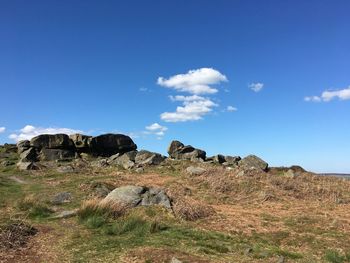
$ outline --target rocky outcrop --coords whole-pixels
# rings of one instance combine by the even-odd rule
[[[30,141],[28,140],[21,140],[23,141],[19,141],[17,144],[17,150],[18,154],[20,154],[29,149],[30,147]]]
[[[142,150],[138,152],[135,158],[135,163],[140,166],[147,165],[158,165],[165,160],[165,157],[158,153],[148,151],[144,150]]]
[[[40,152],[39,156],[39,160],[44,161],[66,160],[69,160],[75,158],[75,151],[71,150],[57,149],[51,149],[43,148]]]
[[[73,142],[69,137],[68,135],[64,134],[42,134],[31,139],[30,142],[30,146],[40,150],[44,148],[49,149],[62,149],[75,151],[75,147]]]
[[[33,148],[29,148],[21,153],[20,156],[20,161],[23,162],[36,162],[37,160],[37,153],[36,149],[32,147]]]
[[[206,158],[206,152],[202,150],[198,149],[195,148],[190,145],[185,146],[184,144],[178,141],[172,141],[169,146],[167,151],[170,157],[175,159],[192,160],[194,161],[199,160],[205,160]]]
[[[106,196],[103,200],[105,202],[113,202],[121,204],[130,207],[142,206],[159,205],[163,206],[167,208],[171,208],[171,204],[169,198],[162,189],[156,188],[151,187],[151,188],[140,186],[135,186],[130,185],[126,186],[123,186],[115,189]]]
[[[249,155],[238,162],[238,165],[243,168],[246,169],[250,170],[254,169],[258,170],[267,171],[268,167],[268,164],[264,161],[258,157],[254,155]]]
[[[73,142],[78,153],[90,153],[91,147],[91,141],[93,137],[91,136],[80,134],[73,134],[68,137],[73,141]]]
[[[91,151],[93,155],[110,157],[109,156],[119,153],[123,153],[135,150],[138,149],[136,145],[129,136],[124,135],[120,134],[104,134],[92,138],[91,141]]]

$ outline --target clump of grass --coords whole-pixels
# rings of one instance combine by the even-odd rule
[[[92,199],[84,202],[79,210],[77,214],[78,214],[79,219],[83,221],[87,221],[89,219],[92,221],[100,221],[102,220],[96,218],[116,218],[122,215],[126,212],[127,207],[124,205],[119,203],[102,201],[98,199]],[[94,218],[95,219],[90,219],[90,218]]]
[[[338,251],[334,250],[327,250],[325,253],[325,260],[332,263],[342,263],[348,261],[349,257],[347,260],[346,256],[341,255]]]
[[[27,212],[29,217],[32,218],[45,218],[50,216],[53,212],[46,204],[39,200],[35,197],[31,195],[27,196],[21,200],[17,203],[17,206],[19,210]]]
[[[183,220],[194,221],[200,219],[205,218],[211,215],[215,214],[215,210],[210,206],[202,203],[190,197],[186,196],[186,197],[179,198],[174,201],[173,206],[173,210],[175,215],[180,218],[185,219]]]

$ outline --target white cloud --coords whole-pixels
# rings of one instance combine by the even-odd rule
[[[327,102],[337,98],[340,100],[350,100],[350,85],[349,87],[344,89],[338,90],[331,90],[333,91],[327,90],[322,92],[321,96],[313,96],[305,97],[304,100],[310,102],[310,101],[314,102],[318,102],[322,101]]]
[[[212,108],[218,105],[208,98],[199,97],[195,100],[184,97],[183,99],[182,97],[183,105],[184,106],[179,106],[177,107],[175,112],[165,112],[161,114],[161,119],[165,121],[166,122],[181,122],[199,120],[203,118],[203,116],[207,114],[212,111]]]
[[[262,83],[252,83],[248,85],[249,88],[255,92],[258,92],[262,90],[264,86],[264,84]]]
[[[227,106],[226,110],[229,112],[232,112],[237,111],[237,108],[232,106]]]
[[[312,101],[313,102],[320,102],[321,100],[321,98],[317,96],[306,96],[308,97],[304,97],[304,100],[308,102]]]
[[[165,135],[165,131],[169,130],[168,129],[168,128],[157,123],[154,123],[150,125],[145,127],[146,131],[145,133],[148,134],[153,134],[158,136],[158,138],[159,138]]]
[[[7,127],[0,127],[0,133],[1,133],[5,132],[6,128]]]
[[[177,95],[175,96],[169,96],[170,100],[175,101],[183,101],[181,102],[195,101],[206,100],[206,98],[196,95],[189,96]]]
[[[184,74],[180,74],[172,76],[167,79],[163,77],[158,77],[157,83],[161,86],[171,88],[181,92],[187,92],[191,94],[213,94],[219,91],[215,88],[210,87],[210,85],[217,84],[221,82],[226,82],[228,81],[225,75],[222,74],[218,71],[212,68],[201,68],[199,69],[191,70]]]
[[[29,140],[34,137],[41,134],[56,134],[60,133],[67,134],[82,133],[84,132],[80,130],[76,130],[68,128],[53,128],[51,127],[47,128],[39,127],[35,127],[31,125],[26,125],[26,126],[22,128],[19,132],[20,133],[14,133],[10,135],[9,134],[9,138],[15,141],[28,140]]]

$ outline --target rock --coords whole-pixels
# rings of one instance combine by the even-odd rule
[[[237,165],[238,163],[241,159],[241,157],[239,156],[225,156],[225,163],[226,161],[228,165]]]
[[[68,135],[64,134],[53,134],[55,135],[48,134],[44,134],[35,137],[30,140],[30,146],[39,149],[45,148],[50,149],[63,149],[67,150],[69,149],[74,150],[75,148],[73,141],[70,139]]]
[[[75,151],[69,150],[58,149],[54,149],[42,148],[39,154],[39,159],[42,161],[51,161],[62,160],[71,159],[75,158]]]
[[[25,151],[29,149],[30,147],[30,141],[28,140],[21,140],[23,141],[19,141],[17,144],[17,150],[18,154],[20,154]]]
[[[185,146],[180,142],[178,141],[172,141],[168,148],[168,153],[170,157],[177,159],[195,160],[200,159],[205,160],[206,158],[206,152],[202,150],[198,149],[195,148],[189,145]]]
[[[20,161],[23,162],[33,162],[37,161],[38,155],[37,157],[37,152],[35,148],[31,147],[24,151],[20,154]]]
[[[284,256],[279,256],[277,262],[278,263],[285,263],[286,262]]]
[[[4,167],[13,165],[16,163],[13,161],[9,160],[5,160],[1,162],[1,166],[5,166]]]
[[[191,166],[187,168],[186,171],[188,173],[191,175],[200,175],[204,173],[205,171],[206,173],[206,169],[199,167],[198,167]]]
[[[135,158],[135,163],[139,165],[158,165],[165,160],[165,157],[158,153],[156,153],[144,150],[142,150],[138,152]]]
[[[102,182],[93,182],[90,187],[93,191],[94,192],[93,195],[98,196],[96,197],[102,198],[106,197],[114,188],[115,190],[115,186],[112,185],[108,183]]]
[[[152,188],[154,187],[149,188],[145,187],[128,185],[129,186],[123,186],[115,189],[106,196],[103,200],[103,202],[114,202],[123,204],[129,207],[144,206],[157,205],[161,205],[167,208],[171,208],[170,198],[165,194],[164,190],[157,188]]]
[[[75,147],[79,153],[90,153],[90,148],[92,137],[93,136],[89,136],[81,134],[73,134],[68,137],[74,142]]]
[[[185,146],[184,145],[184,144],[178,141],[174,140],[175,141],[172,141],[168,147],[167,152],[170,155],[168,156],[172,156],[172,154],[176,152]]]
[[[61,204],[70,202],[72,198],[72,194],[68,192],[62,192],[57,194],[52,198],[51,203],[55,205],[61,205]]]
[[[59,213],[60,214],[55,215],[52,217],[50,218],[55,219],[63,219],[72,217],[77,215],[77,210],[66,210]]]
[[[292,170],[293,169],[288,169],[287,171],[283,173],[283,176],[289,178],[294,178],[298,176],[299,175]]]
[[[247,257],[248,256],[253,252],[253,248],[249,247],[250,248],[245,249],[244,253]]]
[[[22,161],[19,162],[16,164],[18,169],[21,170],[38,170],[39,168],[35,163],[31,162],[20,162]]]
[[[99,159],[91,162],[90,165],[93,167],[101,168],[109,166],[108,159],[106,158],[101,158],[103,159]]]
[[[66,166],[61,166],[57,167],[56,171],[60,173],[70,173],[74,172],[74,168],[70,165],[64,165]]]
[[[140,168],[136,168],[135,171],[137,173],[143,173],[144,172],[144,168],[142,167],[138,167]]]
[[[182,263],[182,261],[181,261],[175,257],[172,257],[171,261],[169,262],[172,263]]]
[[[142,194],[144,194],[146,190],[144,187],[128,185],[129,186],[125,186],[121,187],[115,189],[107,195],[104,199],[104,201],[110,202],[110,201],[119,203],[123,204],[127,206],[135,207],[136,206],[141,202],[142,198]]]
[[[143,194],[143,197],[141,202],[141,206],[161,205],[169,209],[171,208],[171,204],[169,198],[162,189],[155,188],[151,188]]]
[[[258,157],[254,155],[249,155],[238,162],[238,165],[246,169],[256,169],[264,171],[267,171],[268,167],[268,164],[264,161]]]
[[[16,153],[18,151],[17,146],[16,144],[10,144],[6,143],[2,146],[6,153]]]
[[[130,169],[134,167],[135,163],[135,159],[137,152],[138,151],[131,151],[121,155],[117,154],[112,156],[108,159],[108,163],[112,165],[117,165],[121,166],[125,169]],[[118,155],[120,156],[117,156]],[[115,157],[116,156],[118,157]]]
[[[221,164],[225,162],[226,161],[225,156],[224,156],[220,154],[213,156],[212,158],[215,163],[217,163]]]
[[[132,151],[137,149],[136,145],[129,136],[124,135],[120,134],[104,134],[92,138],[91,141],[91,149],[93,154],[99,156],[106,156],[108,157],[114,154],[127,152]]]

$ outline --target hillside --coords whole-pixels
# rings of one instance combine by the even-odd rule
[[[218,156],[207,157],[205,151],[177,141],[171,143],[168,150],[169,156],[137,149],[136,144],[127,136],[110,134],[93,137],[82,135],[62,135],[42,135],[15,145],[5,145],[0,148],[0,262],[170,262],[350,262],[350,181],[345,179],[318,175],[308,172],[297,166],[286,168],[269,168],[266,162],[253,155],[243,158],[236,156]]]

